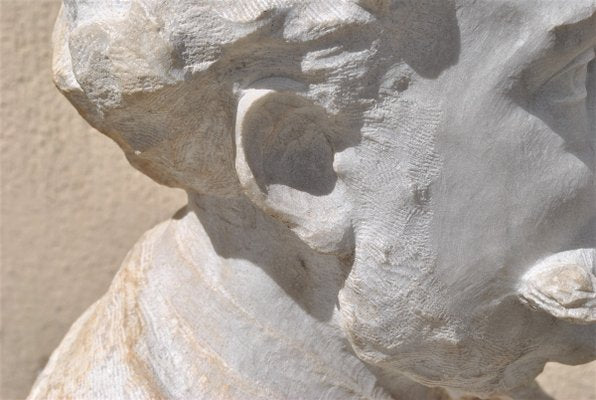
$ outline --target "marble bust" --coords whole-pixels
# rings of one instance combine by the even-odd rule
[[[188,206],[144,235],[126,257],[108,292],[75,322],[35,385],[29,399],[392,399],[484,398],[547,399],[532,382],[547,361],[577,364],[596,359],[596,189],[595,185],[596,103],[596,0],[107,0],[65,0],[54,33],[54,82],[88,122],[120,145],[130,163],[159,183],[187,191]]]

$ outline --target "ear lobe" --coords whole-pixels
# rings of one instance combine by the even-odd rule
[[[351,227],[348,204],[344,186],[334,170],[333,165],[336,143],[340,142],[338,137],[341,133],[324,109],[293,93],[266,89],[251,89],[244,92],[239,102],[236,123],[236,171],[245,194],[259,207],[270,215],[286,223],[300,238],[317,251],[338,254],[351,251]]]
[[[548,313],[557,318],[580,324],[596,323],[596,277],[594,273],[596,269],[594,264],[595,258],[595,249],[580,249],[555,254],[543,260],[530,269],[523,277],[520,289],[520,298],[533,309],[539,309]]]

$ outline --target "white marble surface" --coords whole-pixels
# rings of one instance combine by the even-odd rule
[[[596,2],[592,0],[503,2],[483,0],[239,1],[67,0],[56,26],[54,70],[57,85],[91,124],[117,142],[133,165],[162,184],[185,189],[190,197],[186,211],[148,232],[130,253],[107,294],[80,318],[56,352],[29,398],[91,398],[435,398],[447,391],[454,397],[546,398],[532,382],[548,360],[576,364],[595,359],[595,247],[596,191],[594,184]]]

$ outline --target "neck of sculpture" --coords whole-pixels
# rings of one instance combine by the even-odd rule
[[[214,258],[224,260],[229,264],[249,266],[271,285],[282,291],[285,298],[299,306],[305,317],[324,323],[331,323],[337,310],[337,296],[349,272],[350,263],[333,255],[324,255],[313,250],[300,240],[287,226],[262,212],[243,197],[231,198],[219,198],[196,195],[189,195],[189,209],[201,225],[195,227],[209,243]]]
[[[337,322],[337,296],[348,272],[348,267],[334,256],[316,253],[302,242],[283,224],[263,214],[244,198],[224,199],[190,194],[187,214],[175,221],[179,244],[184,259],[189,259],[210,292],[208,310],[201,310],[197,318],[207,319],[201,326],[209,325],[218,336],[230,335],[226,340],[206,338],[203,342],[208,343],[211,351],[222,356],[226,364],[237,375],[266,386],[271,393],[285,394],[292,393],[301,398],[317,398],[324,391],[331,390],[346,394],[340,398],[352,398],[357,392],[360,396],[369,397],[377,381],[363,363],[354,355]],[[210,310],[217,310],[216,314],[209,316]],[[206,296],[202,291],[197,296]]]
[[[219,326],[214,331],[223,336],[229,335],[229,341],[220,341],[224,346],[211,349],[222,355],[231,352],[232,356],[224,361],[239,374],[267,389],[267,398],[320,398],[322,393],[328,393],[330,398],[350,399],[355,398],[387,399],[394,398],[441,398],[432,390],[396,374],[386,375],[381,371],[368,367],[355,355],[340,326],[338,295],[351,268],[350,262],[331,255],[318,254],[307,246],[282,223],[262,213],[244,198],[223,199],[190,194],[187,214],[179,222],[178,230],[186,238],[189,258],[212,289],[209,298],[210,309],[217,309],[217,318],[230,322],[230,326]],[[239,333],[237,323],[243,324],[241,348],[233,347]],[[211,319],[204,324],[214,326],[215,322]],[[243,360],[251,360],[246,369]]]

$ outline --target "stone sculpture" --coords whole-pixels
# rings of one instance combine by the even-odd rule
[[[75,323],[33,388],[30,399],[222,399],[331,399],[376,398],[423,399],[470,396],[527,399],[546,398],[531,383],[549,359],[576,365],[596,358],[596,233],[595,145],[596,137],[596,2],[592,0],[217,0],[65,0],[55,31],[54,75],[57,86],[93,126],[113,139],[123,150],[131,164],[160,183],[188,191],[188,207],[144,235],[128,255],[107,294]]]

